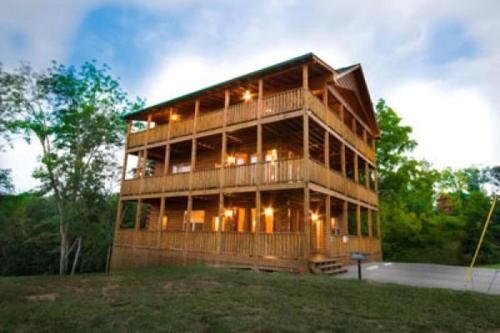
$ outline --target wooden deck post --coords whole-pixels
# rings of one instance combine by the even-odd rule
[[[137,202],[136,211],[135,221],[134,230],[134,237],[133,244],[135,248],[136,244],[137,235],[140,229],[140,225],[142,212],[142,198],[139,198]]]
[[[219,192],[219,220],[217,232],[217,253],[221,254],[221,240],[222,236],[221,236],[223,224],[224,224],[224,196],[222,192],[223,191]]]
[[[359,183],[359,165],[358,156],[356,152],[354,152],[354,181],[357,183]]]
[[[346,147],[344,142],[341,142],[341,150],[340,154],[341,164],[341,172],[343,177],[346,177]]]
[[[304,244],[303,242],[304,248],[303,247],[304,252],[304,257],[306,260],[309,258],[310,248],[310,190],[307,185],[304,188],[304,203],[303,207],[304,229]]]
[[[115,226],[115,231],[118,231],[120,228],[122,216],[123,206],[123,202],[119,197],[117,211],[116,215]]]
[[[377,238],[380,238],[381,236],[381,228],[380,215],[380,211],[377,211],[376,214],[377,231]]]
[[[328,195],[326,195],[325,202],[325,215],[324,228],[325,248],[325,253],[326,255],[330,255],[331,251],[330,250],[330,237],[331,231],[330,227],[331,215],[331,197]]]
[[[368,228],[368,232],[369,238],[373,238],[372,225],[372,210],[368,208],[367,211],[367,216]]]
[[[356,204],[356,218],[357,234],[360,238],[362,236],[361,227],[361,206],[358,204]]]
[[[170,145],[168,142],[165,147],[165,155],[164,166],[164,170],[163,174],[164,176],[168,175],[170,167]]]
[[[348,220],[348,202],[345,200],[344,199],[342,206],[342,225],[343,235],[349,235]]]
[[[368,161],[365,161],[364,165],[365,181],[365,187],[369,189],[370,187],[370,180],[369,165]]]
[[[257,125],[257,148],[256,179],[256,183],[255,210],[255,229],[253,245],[253,255],[256,256],[260,255],[261,253],[259,245],[259,239],[258,235],[261,231],[261,215],[262,211],[261,202],[261,195],[260,186],[262,179],[262,167],[263,169],[262,159],[263,131],[262,124],[259,122]],[[259,80],[258,103],[257,117],[260,121],[262,114],[263,86],[263,79]]]
[[[157,241],[158,247],[159,249],[161,246],[161,242],[162,224],[164,215],[165,207],[165,197],[161,197],[160,200],[160,209],[158,221],[158,237]]]

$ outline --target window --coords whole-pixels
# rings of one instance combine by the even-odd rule
[[[173,174],[180,173],[190,172],[191,171],[191,167],[190,163],[184,163],[180,164],[177,164],[172,166],[172,172]]]

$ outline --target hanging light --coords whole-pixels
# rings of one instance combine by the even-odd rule
[[[243,97],[242,95],[244,101],[250,101],[252,99],[252,95],[250,91],[248,90],[247,90],[243,93]]]

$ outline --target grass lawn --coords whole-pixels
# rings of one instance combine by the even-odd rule
[[[489,268],[496,269],[500,269],[500,263],[496,264],[495,264],[480,266],[483,268]]]
[[[396,332],[406,331],[419,332],[483,332],[500,331],[500,297],[472,293],[343,280],[320,276],[302,276],[280,273],[266,273],[212,268],[203,266],[175,266],[162,268],[111,274],[89,274],[63,279],[53,276],[19,277],[0,278],[0,332],[126,332],[130,331],[203,332],[248,331],[273,332],[277,331]],[[43,295],[40,300],[26,297]]]

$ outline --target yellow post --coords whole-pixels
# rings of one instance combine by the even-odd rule
[[[472,272],[473,268],[481,247],[483,241],[489,224],[496,204],[497,196],[495,196],[493,201],[487,218],[482,231],[480,238],[473,257],[470,265],[467,271],[465,281],[467,283],[471,282],[470,281],[472,276]]]

